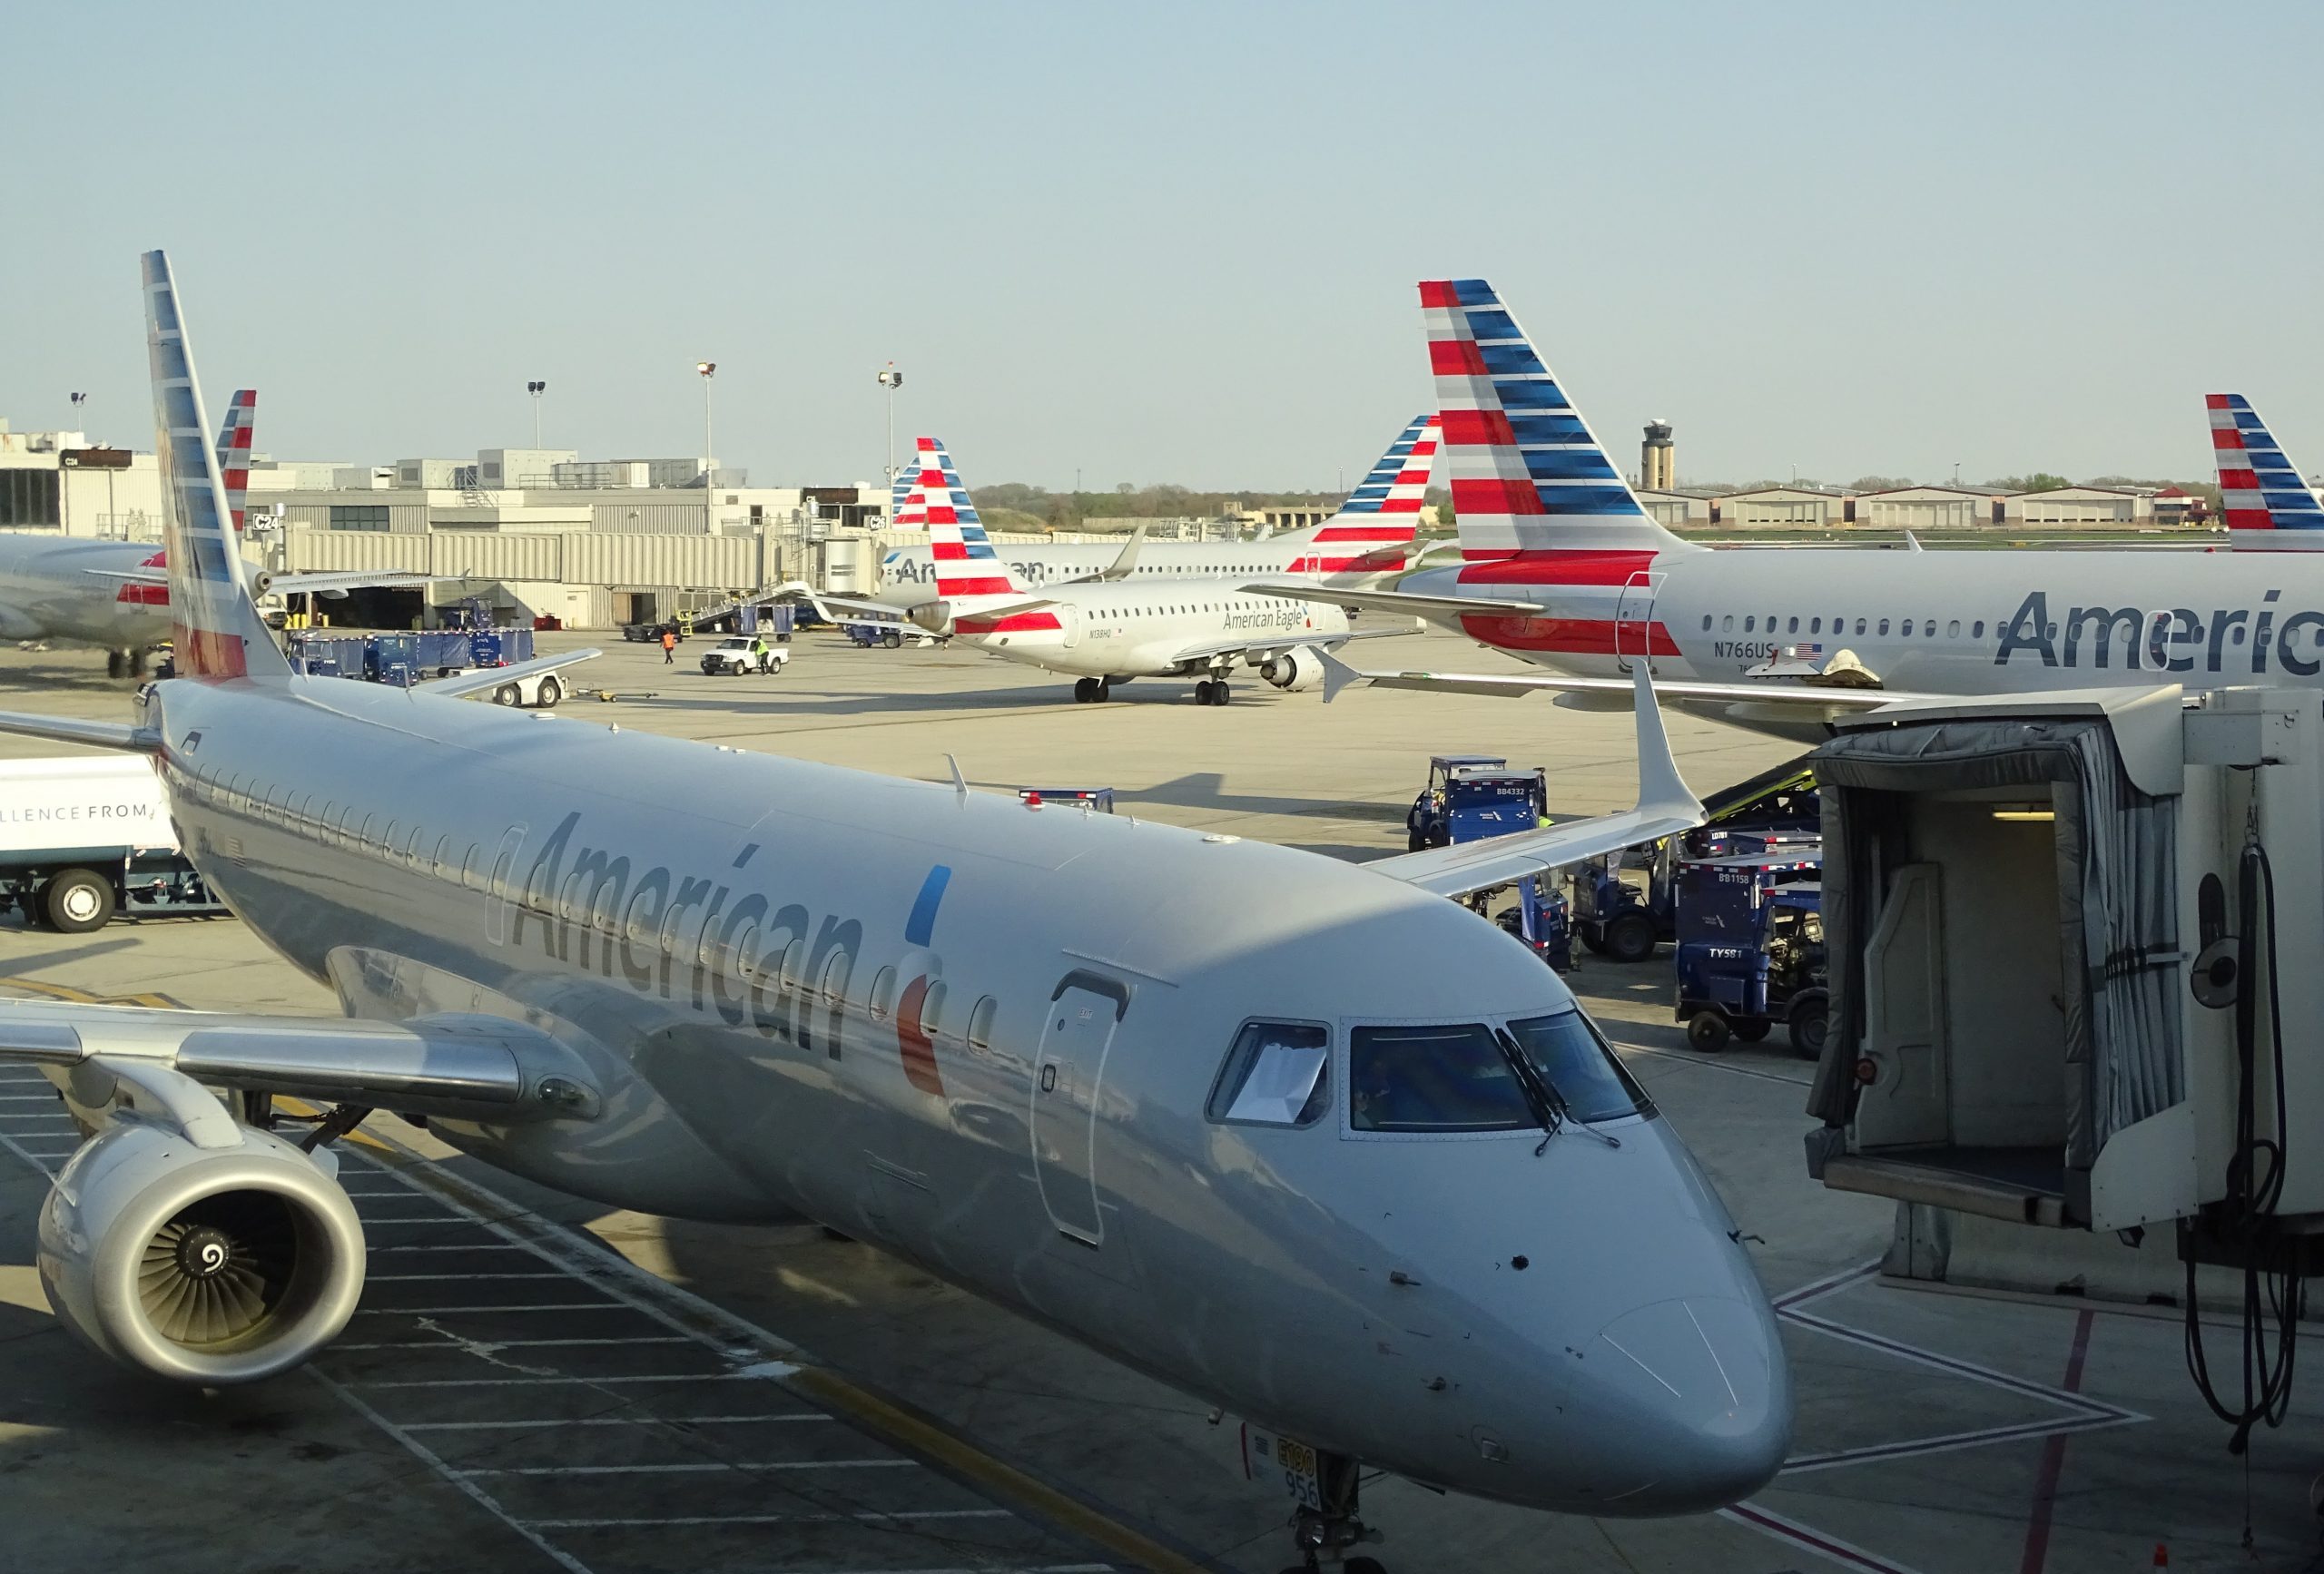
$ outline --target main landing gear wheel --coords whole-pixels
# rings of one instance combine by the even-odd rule
[[[1197,705],[1224,706],[1229,703],[1230,690],[1225,680],[1205,680],[1197,683],[1194,691]]]
[[[1076,681],[1073,689],[1074,699],[1078,703],[1095,703],[1100,698],[1101,685],[1098,680],[1093,677],[1083,677]]]
[[[121,678],[128,674],[128,658],[125,653],[116,650],[107,652],[107,674],[109,678]]]

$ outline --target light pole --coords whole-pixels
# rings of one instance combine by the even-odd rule
[[[70,395],[70,401],[73,407],[74,419],[77,427],[83,418],[88,394],[81,391],[72,391]]]
[[[545,380],[531,380],[527,383],[527,393],[531,396],[535,408],[535,449],[538,450],[541,441],[541,398],[547,386]]]
[[[698,361],[694,368],[702,379],[704,396],[704,467],[703,479],[705,499],[705,534],[714,534],[712,497],[714,464],[712,422],[712,382],[716,368],[715,362]]]
[[[886,422],[885,474],[891,489],[899,471],[894,462],[893,434],[894,394],[902,387],[903,376],[891,360],[877,375],[877,382],[887,391],[886,407]]]

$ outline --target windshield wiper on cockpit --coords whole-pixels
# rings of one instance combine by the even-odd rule
[[[1583,1122],[1572,1118],[1570,1105],[1505,1028],[1495,1028],[1492,1034],[1545,1135],[1535,1149],[1536,1157],[1545,1151],[1551,1139],[1567,1128],[1576,1129],[1610,1147],[1620,1148],[1621,1140],[1609,1133],[1599,1132]]]

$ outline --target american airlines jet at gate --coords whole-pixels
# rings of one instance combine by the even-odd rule
[[[1393,592],[1258,582],[1245,587],[1297,598],[1413,613],[1465,632],[1480,643],[1555,670],[1555,675],[1425,673],[1332,674],[1326,693],[1359,675],[1379,684],[1479,692],[1562,691],[1581,704],[1627,705],[1627,672],[1642,658],[1667,702],[1751,729],[1817,741],[1827,718],[1915,698],[2180,682],[2191,689],[2249,684],[2324,684],[2324,558],[2283,552],[2195,553],[2136,550],[1880,552],[1852,548],[1723,551],[1679,540],[1649,516],[1575,407],[1485,280],[1466,279],[1420,285],[1463,564],[1408,575]],[[2238,540],[2263,528],[2247,513]],[[1770,666],[1801,675],[1753,675]],[[2219,440],[2241,441],[2231,423]]]
[[[1107,544],[1015,543],[994,546],[1021,584],[1038,592],[1094,580],[1207,577],[1233,580],[1257,575],[1295,575],[1323,585],[1367,585],[1411,566],[1420,516],[1438,451],[1437,418],[1431,415],[1415,417],[1333,516],[1319,525],[1246,542],[1136,542],[1128,547]],[[881,560],[881,586],[872,600],[901,610],[935,599],[938,560],[932,545],[893,549]],[[909,470],[897,477],[893,492],[893,518],[905,526],[925,524],[910,497]]]
[[[942,443],[925,436],[918,439],[919,467],[903,512],[927,525],[935,567],[934,597],[907,609],[907,616],[922,627],[1014,662],[1072,676],[1077,703],[1107,702],[1114,686],[1139,677],[1194,679],[1196,703],[1216,706],[1229,703],[1229,676],[1237,664],[1248,664],[1274,687],[1305,691],[1323,680],[1322,653],[1353,639],[1391,636],[1416,631],[1419,625],[1353,632],[1347,613],[1336,605],[1302,604],[1239,591],[1231,579],[1189,575],[1151,578],[1107,575],[1035,591],[998,555]],[[810,595],[822,612],[874,609],[874,604],[818,595],[799,585],[785,590]]]
[[[40,1277],[58,1317],[95,1350],[154,1376],[202,1386],[262,1380],[316,1355],[346,1326],[363,1286],[366,1244],[328,1146],[378,1108],[424,1114],[441,1138],[485,1162],[622,1209],[741,1222],[815,1218],[1300,1444],[1298,1545],[1334,1555],[1359,1541],[1358,1463],[1523,1506],[1633,1518],[1709,1510],[1759,1488],[1784,1461],[1793,1409],[1779,1334],[1736,1226],[1679,1140],[1551,972],[1522,944],[1448,899],[1701,822],[1641,683],[1639,806],[1619,814],[1359,865],[1248,841],[446,699],[537,664],[398,690],[293,674],[268,635],[240,573],[170,266],[157,251],[143,267],[181,676],[151,686],[133,725],[0,712],[0,731],[139,753],[152,759],[196,868],[259,937],[341,998],[345,1018],[0,1003],[0,1059],[39,1065],[86,1131],[41,1213]],[[336,1106],[298,1142],[277,1131],[276,1094]]]
[[[0,532],[0,638],[25,641],[53,638],[105,648],[110,675],[143,674],[148,650],[171,635],[172,621],[162,550],[149,544],[58,538],[53,535]],[[218,441],[218,461],[237,535],[243,524],[256,392],[244,389],[232,395]],[[275,575],[246,566],[254,593],[330,593],[362,586],[425,585],[425,576],[407,574],[350,573]]]

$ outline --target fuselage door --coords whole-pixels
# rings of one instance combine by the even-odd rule
[[[1059,604],[1056,608],[1061,629],[1059,644],[1064,648],[1071,649],[1079,644],[1083,630],[1083,615],[1080,606],[1068,601]]]
[[[1035,1068],[1031,1097],[1031,1146],[1037,1179],[1050,1222],[1059,1232],[1094,1247],[1102,1244],[1103,1227],[1097,1199],[1098,1115],[1106,1060],[1120,1016],[1128,1004],[1128,991],[1114,980],[1078,970],[1062,979],[1049,1006]]]
[[[1651,650],[1650,634],[1654,606],[1663,575],[1648,570],[1632,574],[1623,586],[1618,600],[1614,623],[1614,644],[1618,668],[1626,674],[1631,671],[1631,659],[1649,659],[1649,672]]]

